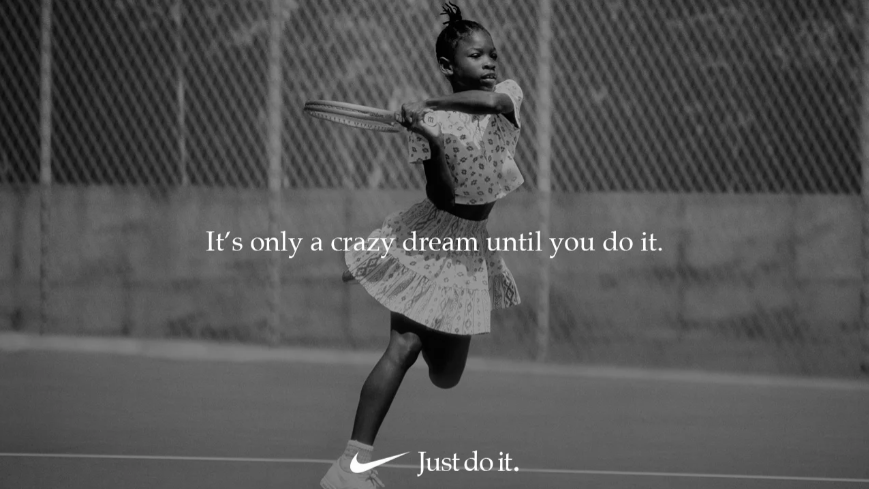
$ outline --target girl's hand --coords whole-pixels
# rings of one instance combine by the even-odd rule
[[[402,125],[411,131],[419,134],[429,140],[438,139],[442,136],[440,125],[436,123],[430,125],[425,122],[425,115],[433,111],[426,107],[424,101],[419,102],[412,102],[403,104],[400,113],[397,114],[397,121]]]

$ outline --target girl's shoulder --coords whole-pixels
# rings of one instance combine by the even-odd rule
[[[494,86],[497,91],[499,88],[503,90],[516,90],[521,91],[521,88],[518,82],[513,79],[508,78],[501,81]]]
[[[518,83],[511,79],[506,79],[495,86],[495,92],[506,94],[511,100],[513,105],[513,110],[512,114],[501,114],[499,115],[509,122],[512,129],[517,130],[521,129],[520,109],[524,100],[524,95],[521,88]]]
[[[496,92],[503,93],[516,97],[520,99],[523,98],[523,92],[521,87],[515,80],[511,79],[506,79],[496,84],[494,89]]]

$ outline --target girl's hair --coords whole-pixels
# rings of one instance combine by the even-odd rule
[[[483,26],[476,22],[462,19],[460,8],[454,4],[448,1],[443,7],[442,15],[448,16],[448,21],[443,23],[448,27],[444,28],[439,35],[436,42],[436,55],[439,60],[442,57],[452,61],[455,49],[459,41],[475,31],[481,31],[490,34]]]

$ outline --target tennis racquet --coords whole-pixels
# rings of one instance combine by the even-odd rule
[[[397,122],[397,113],[382,109],[336,101],[322,100],[314,100],[305,103],[303,111],[310,116],[360,129],[384,132],[400,132],[403,126]],[[429,125],[435,125],[435,116],[430,112],[425,115],[424,122]]]

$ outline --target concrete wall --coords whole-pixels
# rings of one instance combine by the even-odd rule
[[[858,197],[613,194],[557,194],[553,200],[551,237],[594,237],[596,252],[561,252],[550,261],[551,247],[544,242],[543,251],[503,253],[519,284],[523,305],[493,314],[493,334],[474,341],[474,354],[532,358],[535,351],[536,295],[540,262],[550,262],[552,330],[551,361],[706,368],[720,370],[856,375],[859,370],[860,210]],[[249,250],[250,238],[268,236],[268,205],[266,192],[210,189],[174,189],[165,193],[135,188],[54,188],[48,272],[51,280],[50,333],[202,338],[263,343],[267,339],[269,253]],[[278,229],[305,241],[293,260],[281,253],[282,294],[280,339],[284,343],[363,348],[382,347],[387,337],[389,315],[360,288],[340,283],[343,255],[329,249],[328,241],[337,236],[365,236],[389,213],[421,199],[419,192],[291,191],[285,193]],[[38,191],[0,190],[0,330],[37,331],[39,327],[40,215]],[[540,229],[534,194],[516,193],[498,204],[489,222],[492,236],[514,237]],[[244,238],[245,251],[208,252],[208,230]],[[603,241],[614,231],[635,241],[632,251],[602,251]],[[639,252],[641,233],[653,233],[662,252]],[[324,238],[324,252],[308,249],[314,236]]]

